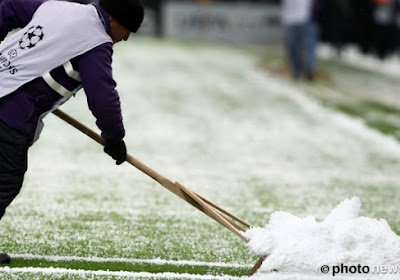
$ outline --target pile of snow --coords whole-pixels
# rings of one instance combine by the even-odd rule
[[[358,48],[354,46],[350,46],[343,48],[339,56],[337,51],[334,47],[324,44],[320,44],[318,48],[318,56],[322,58],[335,60],[339,60],[344,63],[369,70],[378,72],[396,77],[400,77],[400,59],[397,54],[389,56],[384,59],[380,59],[376,56],[371,54],[363,54]]]
[[[264,228],[253,228],[246,232],[245,236],[250,240],[248,246],[251,252],[257,255],[269,255],[258,272],[267,272],[276,271],[284,273],[297,273],[322,276],[321,267],[326,265],[331,270],[328,275],[332,275],[332,267],[342,265],[347,267],[360,265],[364,270],[371,269],[377,266],[400,266],[400,238],[391,229],[386,220],[358,216],[361,205],[359,198],[355,197],[350,200],[345,200],[334,209],[324,221],[319,222],[313,217],[300,218],[282,211],[273,213],[269,222]]]

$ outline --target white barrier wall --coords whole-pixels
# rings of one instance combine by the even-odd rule
[[[282,41],[283,33],[280,17],[280,6],[271,4],[233,3],[203,3],[181,2],[166,2],[163,8],[163,25],[164,35],[168,37],[214,40],[220,40],[232,42],[249,43],[276,43]]]

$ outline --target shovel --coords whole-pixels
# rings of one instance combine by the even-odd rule
[[[173,182],[156,172],[132,156],[128,154],[126,161],[156,181],[164,187],[176,195],[201,211],[236,235],[245,242],[250,242],[247,238],[243,236],[241,232],[244,232],[252,227],[250,224],[237,217],[201,196],[190,189],[177,182]],[[71,125],[100,144],[104,146],[105,142],[101,136],[86,126],[59,109],[52,111],[55,115]],[[259,259],[249,272],[249,276],[253,275],[258,269],[266,258],[266,256],[261,256]]]

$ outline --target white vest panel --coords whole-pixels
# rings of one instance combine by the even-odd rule
[[[20,30],[9,37],[4,43],[0,45],[0,98],[11,93],[28,82],[38,77],[42,77],[53,69],[66,63],[73,58],[86,52],[95,47],[107,42],[112,42],[111,37],[107,33],[100,19],[96,9],[93,5],[84,5],[61,1],[47,1],[42,4],[35,13],[30,23]]]
[[[285,25],[298,24],[303,24],[309,21],[310,20],[312,5],[312,0],[284,0],[282,3],[282,20]]]

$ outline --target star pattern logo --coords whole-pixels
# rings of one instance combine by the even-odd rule
[[[43,40],[44,36],[43,27],[39,25],[35,26],[31,26],[23,35],[19,41],[19,48],[23,50],[30,49],[36,46],[39,42]]]

